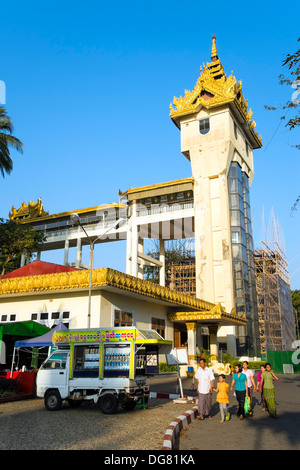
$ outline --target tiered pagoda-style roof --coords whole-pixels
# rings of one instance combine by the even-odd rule
[[[174,123],[179,127],[179,122],[181,117],[198,112],[203,107],[207,109],[213,108],[227,104],[235,108],[243,122],[246,123],[246,130],[250,136],[254,148],[258,148],[262,147],[262,137],[258,135],[255,129],[256,124],[252,117],[252,110],[248,108],[248,104],[243,95],[242,90],[242,81],[237,82],[232,71],[230,76],[226,76],[224,69],[218,56],[216,45],[216,35],[212,36],[212,49],[211,62],[200,68],[201,73],[199,78],[193,91],[185,90],[185,96],[178,98],[174,97],[173,104],[175,108],[170,103],[170,116]]]

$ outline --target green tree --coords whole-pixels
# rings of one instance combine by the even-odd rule
[[[298,325],[298,331],[299,333],[300,323],[300,290],[296,289],[296,290],[291,291],[292,297],[292,301],[293,307],[296,312],[296,314]]]
[[[279,81],[280,85],[286,85],[289,87],[290,95],[290,99],[282,106],[269,106],[265,105],[265,109],[274,111],[280,109],[284,112],[280,118],[280,122],[275,132],[277,131],[282,122],[286,122],[285,127],[292,131],[300,125],[300,48],[291,54],[286,54],[285,58],[282,63],[282,67],[286,67],[286,74],[279,74]],[[291,208],[292,212],[296,210],[300,200],[300,194]],[[300,144],[293,146],[300,151]],[[299,37],[297,41],[300,41]]]
[[[280,80],[280,84],[284,85],[284,84],[292,87],[294,91],[292,94],[291,101],[290,99],[282,109],[289,108],[295,110],[294,116],[289,119],[286,125],[291,130],[300,125],[300,118],[299,114],[300,104],[300,48],[292,54],[288,54],[283,62],[283,66],[287,66],[291,77],[286,76],[282,74],[279,76]],[[300,149],[300,145],[296,145],[297,148]],[[297,39],[300,41],[300,38]]]
[[[44,233],[36,230],[21,223],[10,220],[5,221],[0,218],[0,268],[1,276],[20,267],[22,253],[29,260],[31,260],[33,253],[41,247],[45,239]]]
[[[287,121],[287,116],[289,113],[289,119],[286,123],[285,126],[292,130],[296,127],[300,126],[300,118],[299,114],[300,106],[300,48],[292,54],[287,54],[283,61],[282,65],[287,68],[288,75],[282,74],[279,75],[279,81],[280,85],[285,85],[289,86],[290,94],[290,99],[282,106],[271,106],[265,105],[265,109],[273,111],[279,109],[287,111],[280,117],[281,121]],[[291,118],[290,112],[292,111],[294,114]],[[300,145],[296,145],[296,148],[300,149]],[[300,38],[297,40],[300,41]]]
[[[10,148],[13,148],[23,153],[23,145],[21,141],[13,135],[13,130],[14,130],[11,118],[8,116],[4,107],[0,106],[0,170],[4,178],[5,173],[10,174],[13,168],[13,162],[10,155]]]

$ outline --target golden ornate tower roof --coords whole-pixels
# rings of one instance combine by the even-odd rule
[[[10,213],[9,211],[9,219],[18,221],[22,220],[29,220],[34,219],[38,217],[41,217],[50,214],[43,209],[43,204],[41,200],[41,198],[39,198],[35,204],[32,200],[27,205],[24,200],[19,209],[15,209],[13,205]]]
[[[216,44],[216,38],[215,34],[213,34],[212,39],[212,54],[211,59],[213,60],[214,57],[218,58]]]
[[[213,108],[227,104],[232,105],[238,110],[241,117],[246,124],[257,148],[262,147],[262,137],[258,135],[254,128],[256,124],[252,117],[252,110],[248,108],[248,104],[243,95],[242,90],[242,81],[237,82],[231,71],[231,75],[227,77],[225,73],[217,52],[216,41],[216,37],[213,33],[212,40],[212,52],[211,59],[212,61],[200,68],[200,76],[193,91],[185,90],[185,96],[178,98],[174,97],[173,104],[175,108],[170,103],[170,116],[174,123],[179,127],[179,118],[198,112],[203,107],[207,109]]]

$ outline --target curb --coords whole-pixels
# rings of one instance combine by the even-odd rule
[[[150,397],[153,398],[173,399],[177,399],[181,398],[181,395],[179,394],[173,394],[157,392],[150,392]],[[183,398],[191,400],[194,400],[198,397],[193,397],[183,396]]]
[[[174,443],[176,438],[184,428],[188,426],[191,422],[195,420],[198,413],[198,407],[194,407],[191,411],[190,409],[172,421],[168,427],[165,433],[162,449],[160,450],[173,450]]]

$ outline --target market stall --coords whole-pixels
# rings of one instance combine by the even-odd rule
[[[48,349],[54,346],[52,339],[53,339],[53,334],[56,332],[68,331],[68,329],[61,321],[59,324],[41,336],[36,337],[22,340],[16,341],[14,347],[13,358],[11,368],[11,375],[13,372],[13,368],[16,363],[16,354],[22,350],[28,351],[28,348],[31,348],[33,358],[31,363],[34,363],[34,359],[37,363],[38,354],[41,349],[48,348]],[[48,355],[49,349],[46,354]],[[43,358],[46,359],[46,357]]]
[[[23,321],[21,322],[10,322],[0,323],[0,369],[5,370],[10,370],[12,361],[13,351],[15,346],[15,342],[21,340],[25,340],[38,337],[50,331],[51,329],[34,321]]]
[[[49,352],[49,348],[53,347],[52,338],[55,331],[64,331],[68,330],[62,323],[51,329],[33,321],[23,322],[5,324],[0,325],[0,338],[3,338],[2,346],[5,350],[2,356],[6,358],[3,362],[6,366],[10,365],[10,367],[2,370],[0,376],[0,401],[13,400],[35,396],[35,387],[38,362],[45,360]]]
[[[32,395],[35,381],[35,377],[33,373],[16,371],[11,374],[12,367],[16,341],[21,340],[33,339],[50,331],[49,328],[34,321],[25,321],[21,322],[0,323],[0,401],[5,401],[14,399],[18,399],[23,396]],[[22,361],[30,363],[31,359],[31,356],[24,354]]]

